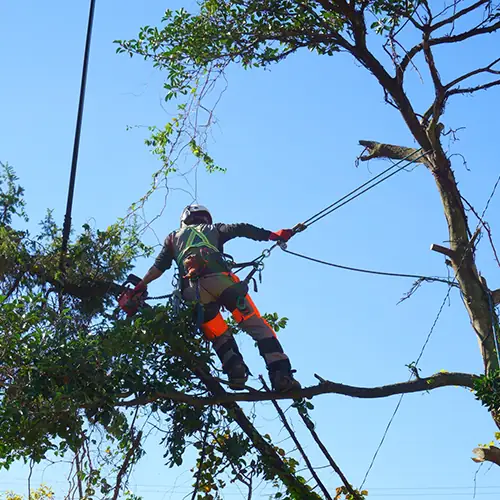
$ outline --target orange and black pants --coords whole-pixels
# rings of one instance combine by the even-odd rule
[[[203,308],[203,319],[201,328],[206,338],[211,341],[217,354],[221,361],[225,373],[230,373],[232,366],[244,362],[235,340],[220,312],[221,306],[229,310],[240,328],[251,336],[256,342],[260,353],[264,360],[269,371],[289,371],[291,368],[289,360],[269,323],[261,315],[248,293],[248,286],[239,280],[237,276],[232,273],[214,273],[203,276],[192,282],[184,291],[184,297],[189,301],[199,300]]]

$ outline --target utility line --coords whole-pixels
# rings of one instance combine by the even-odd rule
[[[60,262],[60,269],[64,271],[64,261],[67,251],[71,228],[71,218],[73,202],[77,168],[80,140],[85,98],[87,77],[93,24],[95,7],[95,0],[90,0],[89,12],[86,39],[83,63],[80,90],[77,118],[75,132],[71,167],[66,210],[64,221],[62,239]]]

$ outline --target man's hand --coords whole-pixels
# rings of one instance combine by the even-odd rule
[[[133,291],[133,295],[139,295],[146,291],[147,287],[147,286],[142,279],[134,288]]]
[[[269,235],[269,240],[274,241],[282,241],[286,242],[294,235],[294,231],[291,229],[282,229],[280,230],[275,232],[271,232],[270,237]]]

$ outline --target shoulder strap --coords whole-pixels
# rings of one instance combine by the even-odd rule
[[[193,248],[207,247],[216,252],[220,252],[218,248],[214,246],[202,232],[193,227],[190,226],[187,228],[190,232],[185,248],[181,251],[177,257],[177,264],[181,263],[187,251]]]

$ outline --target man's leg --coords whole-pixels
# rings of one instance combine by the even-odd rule
[[[235,340],[222,316],[219,311],[219,306],[216,302],[211,302],[203,305],[203,321],[201,328],[206,338],[211,341],[216,353],[221,361],[224,373],[228,375],[231,388],[236,389],[241,388],[246,382],[248,378],[248,369],[244,362]]]
[[[300,388],[299,382],[294,380],[290,362],[281,345],[274,331],[266,320],[262,317],[246,289],[236,276],[230,275],[233,284],[222,293],[219,299],[220,303],[230,310],[239,327],[247,333],[256,341],[260,353],[265,361],[273,388],[278,391],[287,391]]]

